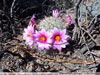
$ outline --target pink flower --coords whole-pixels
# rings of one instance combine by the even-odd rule
[[[52,13],[53,17],[57,18],[58,17],[60,16],[60,13],[57,9],[52,11],[54,12]]]
[[[60,31],[56,28],[54,28],[52,37],[52,41],[53,47],[54,49],[58,49],[59,51],[63,50],[61,49],[66,47],[66,45],[70,44],[66,41],[70,38],[68,37],[70,36],[66,35],[66,29],[65,29],[61,31]]]
[[[29,25],[31,26],[29,26],[23,30],[25,31],[23,34],[23,39],[25,40],[25,44],[29,45],[32,49],[32,46],[34,42],[35,37],[34,36],[34,30],[33,26]]]
[[[31,25],[35,27],[36,26],[36,22],[34,18],[35,18],[35,15],[33,15],[28,25]]]
[[[75,19],[74,21],[68,13],[66,16],[66,18],[65,22],[69,24],[75,24]]]
[[[48,49],[51,47],[50,42],[51,42],[50,37],[50,33],[45,31],[44,29],[40,30],[42,31],[36,32],[36,42],[38,43],[35,43],[39,46],[38,47],[39,50]]]

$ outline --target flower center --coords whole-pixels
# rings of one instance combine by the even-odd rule
[[[30,34],[27,36],[32,38],[32,34]]]
[[[39,40],[44,41],[47,39],[43,36],[42,37],[41,36]]]
[[[72,21],[73,20],[76,18],[72,17]]]
[[[60,36],[56,36],[55,39],[57,43],[61,40]]]

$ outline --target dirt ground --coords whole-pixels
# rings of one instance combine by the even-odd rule
[[[56,50],[40,51],[34,46],[32,49],[27,46],[24,41],[22,37],[23,37],[22,35],[25,27],[27,27],[27,25],[30,19],[31,15],[27,16],[28,15],[27,13],[29,12],[19,12],[21,10],[19,10],[16,12],[15,13],[16,16],[13,17],[14,21],[13,22],[11,16],[9,19],[9,14],[5,11],[7,13],[4,13],[1,11],[5,9],[0,9],[0,46],[0,72],[56,72],[69,73],[78,72],[82,73],[83,72],[87,72],[91,73],[100,72],[100,68],[99,70],[100,64],[99,66],[100,60],[99,62],[100,56],[100,46],[96,45],[92,40],[92,44],[91,45],[91,40],[87,35],[86,33],[85,37],[86,35],[86,41],[88,45],[88,41],[90,42],[88,46],[90,48],[87,48],[86,44],[82,43],[83,44],[79,44],[79,42],[76,42],[80,39],[79,38],[76,40],[75,41],[71,40],[70,41],[69,40],[70,44],[69,46],[65,46],[67,47],[61,51],[63,52],[59,52]],[[100,41],[100,17],[99,17],[97,22],[93,21],[94,23],[92,24],[91,22],[90,29],[95,22],[95,25],[93,29],[92,28],[91,35],[95,38],[97,42]],[[37,18],[35,19],[40,19],[45,15],[51,14],[51,9],[48,9],[43,7],[42,10],[38,10],[34,9],[35,13]],[[12,34],[15,32],[12,30],[15,29],[16,33],[17,34]],[[18,15],[18,12],[21,14],[23,13],[23,15],[19,16],[21,15]],[[73,33],[70,34],[71,31],[69,29],[69,34],[72,35]],[[45,6],[50,4],[48,3],[48,1]],[[30,14],[32,14],[34,13],[29,11]],[[80,42],[84,41],[83,40],[82,38]],[[46,9],[44,12],[43,9]],[[14,24],[14,28],[13,29],[13,24]],[[45,13],[49,11],[49,13]],[[6,16],[5,18],[5,14],[7,14]],[[83,25],[84,29],[86,29]],[[24,8],[26,7],[21,6]],[[26,10],[28,11],[27,8]],[[40,12],[42,13],[37,13]],[[80,35],[81,37],[81,32]],[[38,6],[37,8],[39,8]],[[43,16],[41,16],[42,14]],[[73,31],[74,33],[74,30]]]

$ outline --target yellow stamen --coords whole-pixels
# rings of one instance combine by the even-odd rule
[[[57,43],[61,40],[60,36],[56,36],[55,39]]]
[[[41,41],[45,41],[45,37],[43,36],[41,37],[40,38]]]
[[[32,38],[32,34],[30,34],[27,36]]]
[[[72,17],[72,21],[73,20],[76,18]]]

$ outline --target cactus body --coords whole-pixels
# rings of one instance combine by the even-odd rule
[[[66,27],[66,26],[62,18],[56,18],[52,16],[50,17],[45,17],[45,19],[41,20],[41,21],[38,26],[38,28],[39,30],[44,29],[48,31],[55,29],[53,28],[55,27],[59,29],[60,30],[67,28]]]

